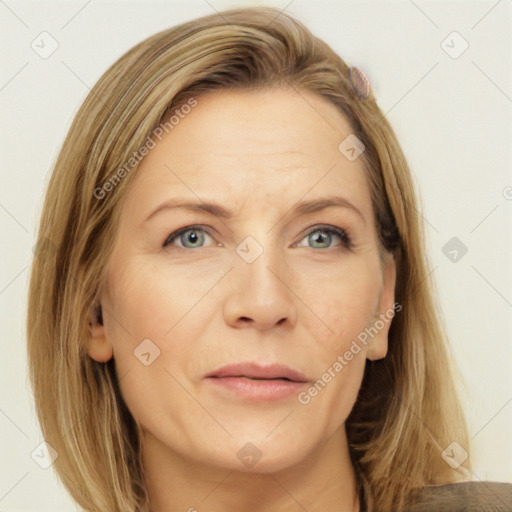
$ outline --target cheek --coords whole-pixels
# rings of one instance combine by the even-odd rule
[[[122,271],[111,274],[111,289],[115,290],[108,308],[114,313],[109,323],[110,328],[107,334],[113,345],[116,364],[120,369],[120,376],[132,370],[139,370],[141,363],[134,355],[134,350],[137,354],[142,342],[146,343],[151,354],[153,349],[148,339],[157,346],[154,350],[157,355],[154,365],[171,370],[177,377],[184,374],[189,375],[197,361],[196,357],[200,347],[196,347],[196,342],[204,337],[204,323],[210,319],[209,315],[218,314],[219,306],[210,304],[207,297],[208,293],[219,279],[219,272],[197,272],[197,268],[193,271],[182,265],[173,267],[165,264],[148,263],[147,258],[133,257],[122,266]],[[148,372],[140,376],[147,382],[154,378],[153,372]]]
[[[112,308],[116,317],[116,323],[125,325],[124,336],[128,331],[135,342],[141,336],[161,340],[172,332],[179,324],[180,320],[192,312],[194,305],[198,299],[196,295],[205,293],[204,281],[203,277],[182,275],[178,269],[174,272],[169,271],[169,267],[150,264],[143,258],[132,257],[124,266],[122,271],[112,275],[112,289],[116,290],[112,302]]]
[[[317,342],[320,352],[331,358],[335,354],[345,350],[351,342],[370,322],[377,308],[382,279],[378,259],[372,257],[358,258],[351,256],[338,265],[310,265],[308,271],[297,272],[297,286],[294,290],[307,308],[299,307],[303,310],[301,322],[307,322],[307,329]]]
[[[380,265],[369,259],[356,262],[335,272],[327,273],[317,287],[310,286],[316,276],[310,273],[306,279],[302,279],[301,291],[304,302],[311,304],[313,310],[322,322],[314,315],[306,314],[301,322],[309,322],[308,331],[308,338],[314,341],[315,346],[309,351],[316,358],[317,380],[299,398],[298,402],[311,414],[318,418],[324,418],[324,435],[329,436],[345,422],[356,401],[365,369],[367,347],[356,339],[370,323],[378,303],[381,282]],[[328,326],[318,330],[319,324]]]
[[[177,279],[163,268],[157,268],[140,258],[135,257],[123,264],[121,271],[111,273],[110,289],[116,291],[109,296],[109,310],[112,314],[107,314],[108,327],[107,334],[114,348],[114,358],[122,396],[132,415],[144,426],[150,425],[160,410],[162,402],[168,400],[177,408],[186,406],[186,398],[179,384],[185,381],[184,376],[196,360],[197,350],[193,344],[194,336],[199,337],[197,333],[188,329],[193,323],[194,303],[199,302],[190,291],[191,281],[181,277]]]

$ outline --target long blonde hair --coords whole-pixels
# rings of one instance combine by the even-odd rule
[[[140,456],[140,429],[122,400],[113,359],[102,364],[87,356],[88,316],[106,276],[122,203],[138,167],[125,167],[169,113],[204,92],[228,88],[249,89],[284,87],[317,93],[337,106],[350,122],[354,133],[366,146],[363,156],[382,250],[393,252],[397,265],[396,301],[403,306],[390,325],[388,354],[385,359],[367,364],[360,394],[346,424],[352,462],[367,490],[368,509],[398,512],[414,497],[414,490],[422,486],[455,481],[462,477],[441,458],[441,451],[453,441],[468,449],[465,420],[456,393],[442,317],[433,298],[423,232],[418,216],[418,204],[410,171],[393,131],[372,95],[364,100],[353,93],[347,64],[326,44],[294,18],[271,7],[232,10],[194,20],[156,34],[133,47],[107,70],[91,91],[76,116],[60,152],[47,189],[32,266],[28,301],[27,324],[29,374],[43,437],[59,454],[53,466],[77,504],[89,511],[150,511]]]

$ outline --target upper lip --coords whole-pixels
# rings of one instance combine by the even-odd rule
[[[215,377],[219,378],[226,377],[245,377],[257,379],[287,379],[296,382],[309,382],[309,380],[304,374],[285,365],[277,363],[273,363],[269,364],[253,362],[240,362],[242,363],[229,364],[221,367],[209,373],[204,377]]]

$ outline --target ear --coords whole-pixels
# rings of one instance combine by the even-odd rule
[[[384,261],[382,265],[382,285],[381,292],[379,296],[377,311],[371,325],[368,329],[373,335],[368,344],[366,356],[369,360],[377,360],[385,357],[388,350],[388,334],[392,319],[395,313],[395,294],[396,272],[396,264],[394,258],[390,253],[386,253],[384,257]]]
[[[87,352],[91,358],[99,362],[106,362],[112,358],[113,354],[113,348],[109,340],[107,339],[103,322],[103,317],[101,304],[99,302],[97,305],[91,308],[88,319],[88,323],[89,337],[87,345]]]

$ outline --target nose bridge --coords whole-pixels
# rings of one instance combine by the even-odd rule
[[[241,320],[250,320],[260,328],[268,329],[287,319],[295,323],[296,314],[293,296],[287,284],[290,277],[286,262],[285,244],[275,236],[275,231],[264,228],[253,230],[251,235],[246,236],[236,247],[236,258],[233,271],[234,287],[227,304],[226,314],[228,322],[236,323]]]
[[[251,283],[251,288],[256,291],[260,289],[276,292],[275,287],[280,288],[286,285],[282,281],[286,282],[286,261],[285,247],[283,242],[275,239],[273,230],[260,230],[259,232],[245,237],[236,248],[236,253],[241,261],[236,262],[239,269],[239,275],[240,279],[249,279]]]

